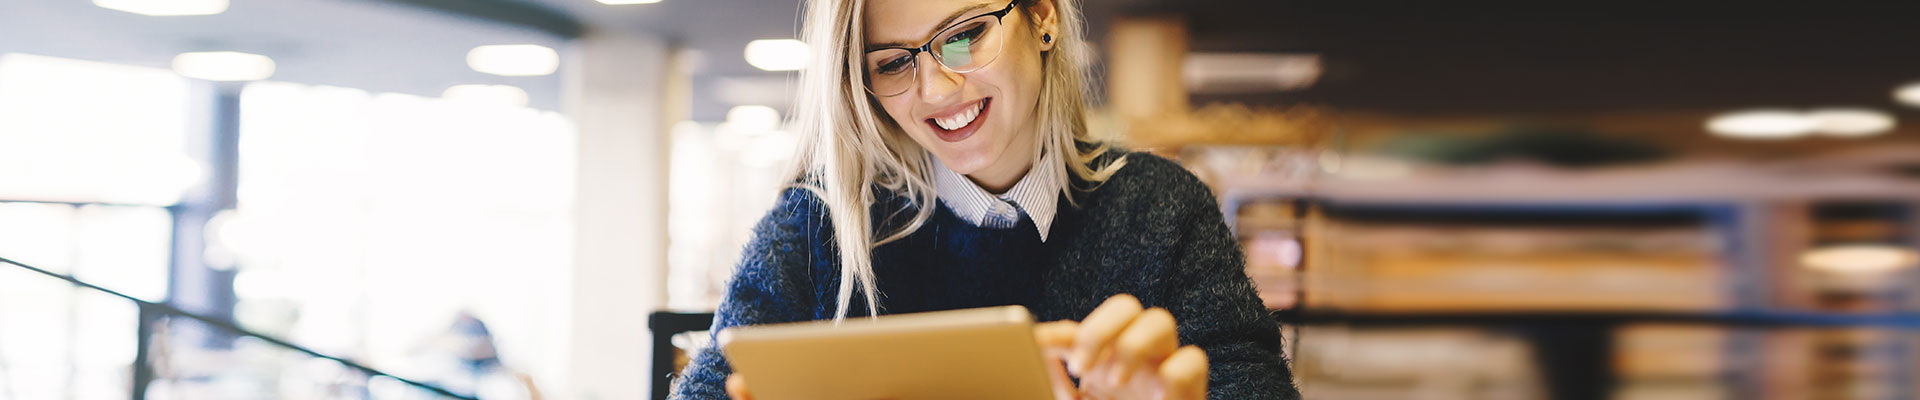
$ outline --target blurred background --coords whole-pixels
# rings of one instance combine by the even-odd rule
[[[771,206],[796,139],[782,127],[805,46],[794,41],[800,3],[786,0],[0,0],[0,350],[0,399],[661,399],[669,373],[698,345],[752,224]],[[1180,161],[1212,186],[1248,257],[1248,270],[1284,331],[1298,384],[1315,399],[1920,399],[1920,277],[1914,272],[1920,238],[1920,52],[1913,51],[1915,2],[1847,0],[1825,2],[1108,0],[1085,3],[1095,54],[1094,135]]]

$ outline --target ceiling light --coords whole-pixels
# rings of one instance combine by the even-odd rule
[[[1763,109],[1736,112],[1718,115],[1709,119],[1706,127],[1709,132],[1724,137],[1742,139],[1787,139],[1805,136],[1813,131],[1816,125],[1815,121],[1802,113],[1788,110]]]
[[[94,5],[104,8],[150,16],[187,16],[220,14],[228,9],[229,0],[93,0]]]
[[[745,59],[754,67],[769,71],[790,71],[802,69],[810,59],[810,53],[808,45],[801,41],[789,39],[772,39],[768,40],[755,40],[748,43],[745,50]]]
[[[1896,89],[1894,96],[1897,101],[1910,106],[1920,107],[1920,82],[1913,82],[1905,85]]]
[[[186,77],[214,81],[248,81],[265,79],[273,75],[276,67],[273,59],[261,55],[228,51],[192,52],[179,54],[173,59],[172,67],[175,72]]]
[[[1885,133],[1892,130],[1896,123],[1894,117],[1887,113],[1871,109],[1855,108],[1831,108],[1812,111],[1806,115],[1815,123],[1815,132],[1831,136],[1852,138],[1873,136]]]
[[[467,54],[467,64],[476,71],[500,76],[541,76],[553,74],[558,68],[559,58],[557,52],[551,48],[533,44],[516,44],[512,45],[489,45],[476,47]]]
[[[449,87],[443,92],[442,97],[449,100],[466,103],[496,105],[512,107],[525,107],[529,101],[529,94],[521,88],[509,85],[477,84],[462,84]]]
[[[1230,94],[1292,91],[1305,89],[1313,85],[1323,73],[1321,58],[1318,54],[1267,53],[1193,53],[1188,55],[1183,65],[1183,78],[1190,92],[1208,94]]]
[[[731,107],[726,116],[726,124],[736,130],[744,132],[766,132],[775,130],[778,126],[781,118],[779,111],[767,106],[753,105]]]
[[[662,0],[596,0],[602,4],[613,5],[648,4],[657,3]]]
[[[1857,244],[1828,246],[1806,251],[1800,258],[1801,264],[1807,268],[1829,272],[1846,273],[1881,273],[1914,266],[1920,258],[1912,249],[1897,246],[1880,244]]]

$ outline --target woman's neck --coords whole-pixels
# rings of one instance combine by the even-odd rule
[[[1010,163],[1009,167],[1018,169],[1010,171],[995,171],[997,166],[992,166],[972,174],[966,175],[968,179],[989,193],[996,195],[1004,194],[1008,191],[1024,177],[1031,168],[1031,162],[1022,162],[1020,163]]]
[[[1006,193],[1022,179],[1031,169],[1034,163],[1034,145],[1029,141],[1018,141],[999,156],[998,160],[982,169],[966,175],[968,179],[991,194],[998,195]]]

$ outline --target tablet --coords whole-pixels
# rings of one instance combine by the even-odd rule
[[[1053,400],[1045,362],[1034,338],[1032,317],[1023,306],[998,307],[882,316],[876,319],[850,318],[836,327],[831,321],[822,321],[727,328],[716,338],[733,370],[745,375],[749,391],[757,400],[970,399]]]

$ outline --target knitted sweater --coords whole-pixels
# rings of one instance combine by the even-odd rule
[[[1076,192],[1077,208],[1062,201],[1048,240],[1042,243],[1030,217],[1009,229],[988,229],[969,224],[942,205],[925,225],[903,239],[875,248],[873,259],[882,315],[1005,305],[1024,305],[1040,321],[1083,318],[1106,298],[1121,293],[1133,294],[1146,306],[1167,308],[1177,319],[1180,343],[1201,346],[1210,360],[1209,399],[1295,399],[1299,397],[1280,352],[1281,339],[1276,322],[1262,304],[1244,270],[1244,259],[1209,189],[1178,164],[1146,153],[1126,154],[1127,165],[1092,192]],[[716,314],[713,331],[735,326],[833,318],[840,273],[825,206],[809,191],[790,188],[758,226]],[[672,399],[726,399],[723,382],[731,370],[717,348],[699,349],[673,389]],[[883,192],[874,205],[875,226],[898,221],[885,218],[909,203],[902,197]],[[868,315],[858,290],[848,315]]]

